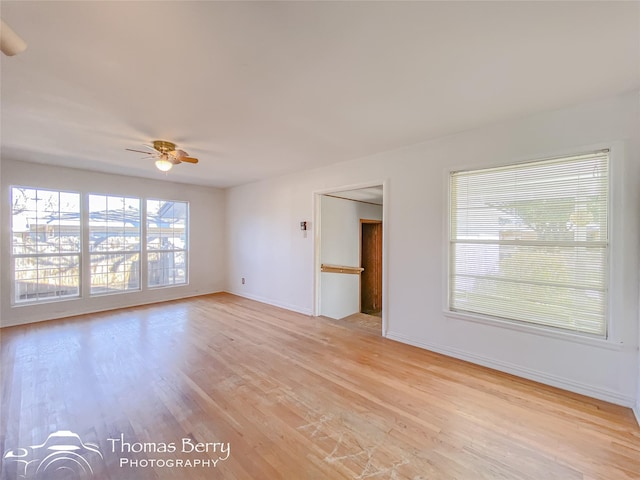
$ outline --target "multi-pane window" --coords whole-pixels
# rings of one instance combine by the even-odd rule
[[[187,284],[189,209],[188,201],[144,200],[139,198],[104,194],[85,194],[32,187],[12,186],[10,190],[11,198],[11,239],[12,304],[19,305],[87,296],[139,291],[149,288]]]
[[[455,172],[450,175],[450,242],[449,307],[452,311],[465,312],[607,337],[608,179],[609,155],[607,150],[592,153],[496,168]]]
[[[147,237],[146,241],[147,253],[147,274],[149,287],[156,287],[181,284],[187,283],[188,221],[188,202],[157,200],[147,200],[146,207],[146,217]]]
[[[89,238],[91,294],[101,294],[136,290],[140,290],[140,226],[141,222],[140,199],[106,195],[89,194]]]
[[[81,245],[80,193],[22,187],[11,187],[11,206],[12,256],[14,283],[14,303],[35,302],[47,300],[80,296],[80,267]]]

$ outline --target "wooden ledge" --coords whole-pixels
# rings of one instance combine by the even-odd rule
[[[321,264],[321,272],[333,273],[350,274],[355,274],[359,275],[365,268],[359,267],[343,266],[339,265]]]

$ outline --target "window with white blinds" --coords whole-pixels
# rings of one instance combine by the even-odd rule
[[[496,168],[453,172],[450,176],[450,241],[449,306],[450,310],[546,326],[603,337],[607,335],[608,184],[609,151],[598,152]]]

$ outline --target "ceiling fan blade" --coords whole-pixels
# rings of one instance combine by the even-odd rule
[[[179,157],[179,161],[182,162],[190,163],[194,164],[198,163],[199,160],[196,158],[184,156],[183,157]]]
[[[155,154],[151,152],[141,151],[139,150],[126,148],[125,150],[134,152],[141,153],[148,155],[153,155]]]

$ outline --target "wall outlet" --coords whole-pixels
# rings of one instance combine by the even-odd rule
[[[241,282],[244,286],[245,282],[245,278],[243,276],[241,279]]]

